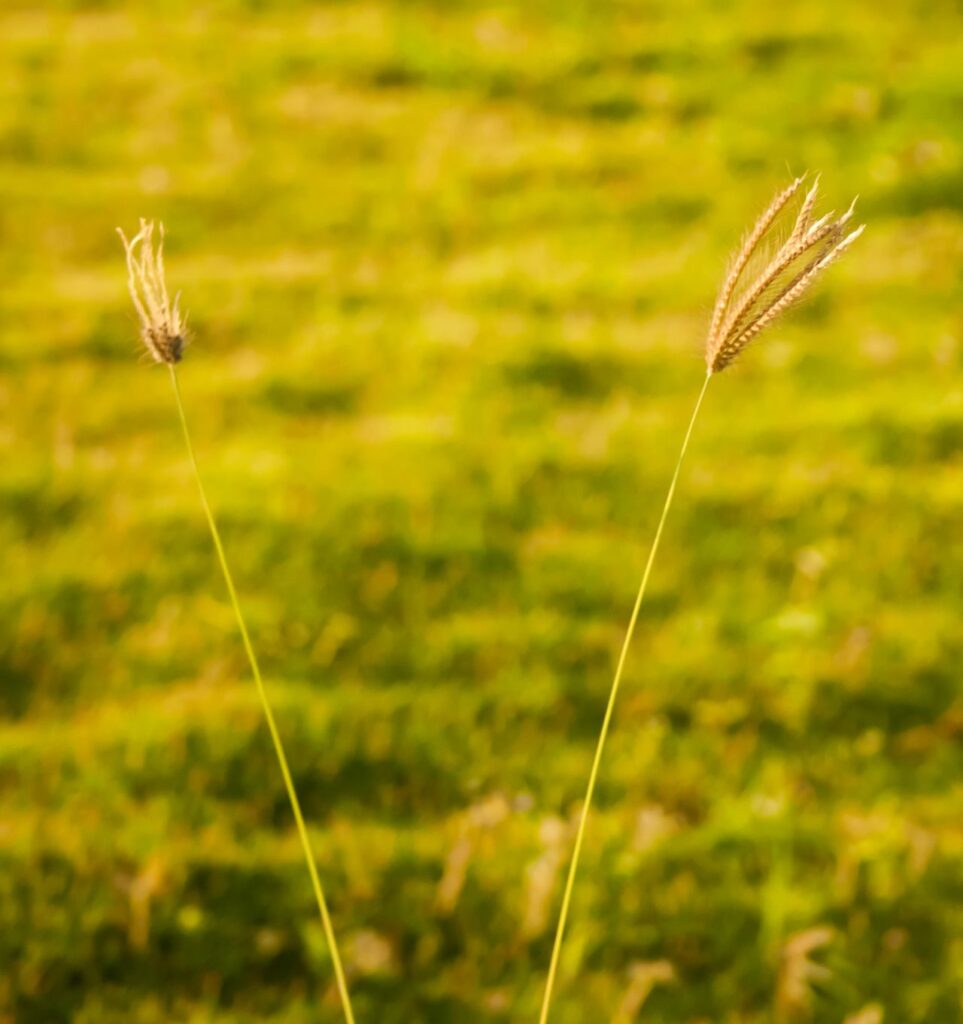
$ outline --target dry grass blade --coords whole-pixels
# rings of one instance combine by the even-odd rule
[[[776,238],[779,216],[798,192],[803,179],[798,178],[774,199],[738,251],[720,292],[710,325],[706,346],[706,360],[709,373],[716,373],[730,364],[752,339],[803,296],[820,272],[836,260],[863,231],[862,225],[847,233],[846,226],[852,217],[853,206],[836,219],[831,212],[813,222],[812,217],[818,193],[818,177],[806,194],[785,240]],[[761,257],[760,267],[750,274],[746,270]]]
[[[831,976],[829,969],[813,959],[813,955],[831,943],[834,936],[832,929],[825,926],[817,926],[791,936],[783,947],[776,996],[776,1008],[779,1021],[794,1019],[800,1014],[809,1010],[816,986],[829,980]]]

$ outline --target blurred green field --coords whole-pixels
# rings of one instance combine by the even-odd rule
[[[811,167],[837,207],[858,191],[867,233],[803,309],[710,388],[631,659],[582,864],[553,1022],[942,1024],[963,1019],[963,546],[963,141],[963,10],[954,2],[768,4],[645,0],[506,3],[3,2],[0,26],[0,1020],[5,1024],[339,1022],[341,1012],[292,821],[189,474],[166,374],[141,360],[114,227],[151,215],[168,224],[168,277],[189,310],[194,337],[180,376],[196,443],[292,759],[350,975],[359,1024],[514,1022],[536,1018],[572,833],[622,631],[687,416],[703,375],[700,344],[727,253],[778,185]]]

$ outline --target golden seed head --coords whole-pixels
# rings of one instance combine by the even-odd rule
[[[158,363],[175,364],[181,360],[186,339],[186,321],[179,309],[179,294],[171,304],[168,296],[164,272],[163,251],[164,231],[163,224],[158,225],[158,242],[155,250],[153,243],[154,224],[141,218],[139,231],[129,242],[121,228],[117,229],[125,248],[128,273],[128,286],[133,303],[141,323],[141,337],[150,356]]]
[[[777,225],[786,223],[784,212],[798,196],[804,177],[798,178],[774,198],[747,237],[733,260],[718,297],[711,321],[706,344],[706,360],[709,373],[715,373],[727,367],[758,334],[801,298],[822,270],[836,260],[864,230],[863,224],[850,231],[845,228],[852,216],[855,201],[843,215],[834,219],[832,212],[814,221],[812,217],[818,191],[818,175],[801,202],[788,230]]]

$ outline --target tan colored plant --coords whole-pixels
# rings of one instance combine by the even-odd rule
[[[262,707],[293,813],[330,953],[343,1009],[347,1024],[355,1023],[345,976],[330,916],[293,779],[240,604],[217,524],[203,484],[186,418],[175,367],[182,357],[186,341],[186,320],[179,310],[178,296],[171,302],[167,291],[163,258],[164,226],[159,226],[156,250],[153,243],[154,224],[141,219],[139,232],[130,240],[118,229],[126,253],[129,292],[141,324],[141,336],[146,349],[155,362],[166,365],[169,371],[184,439],[202,505]]]
[[[776,993],[776,1013],[779,1021],[789,1021],[810,1013],[815,988],[818,984],[827,982],[831,977],[829,969],[814,959],[813,955],[831,943],[834,937],[834,931],[828,926],[816,926],[790,936],[782,947]]]
[[[125,248],[128,273],[128,289],[141,324],[141,336],[148,353],[156,363],[173,365],[182,359],[186,335],[186,320],[179,311],[179,294],[170,302],[166,286],[163,255],[164,227],[159,224],[159,240],[155,251],[153,243],[154,224],[141,219],[139,233],[129,242],[121,229],[117,229]]]
[[[710,375],[728,366],[757,335],[803,297],[821,271],[834,262],[863,231],[862,225],[851,231],[846,231],[855,203],[841,216],[834,219],[831,213],[813,221],[812,216],[819,185],[818,178],[807,193],[787,237],[773,246],[773,233],[780,217],[800,188],[804,179],[799,177],[773,200],[748,236],[734,259],[718,296],[706,342],[706,361]]]
[[[728,366],[767,327],[802,298],[822,271],[838,258],[863,231],[863,226],[848,230],[854,206],[835,219],[832,213],[813,219],[819,181],[818,177],[803,197],[794,216],[789,216],[805,178],[799,177],[774,198],[745,239],[733,259],[718,296],[709,327],[705,348],[706,376],[693,409],[667,493],[620,652],[588,780],[563,896],[540,1014],[540,1024],[547,1024],[568,915],[589,813],[629,649],[636,627],[640,610],[693,430],[711,378]]]
[[[651,994],[657,986],[671,984],[677,981],[676,973],[671,963],[665,959],[651,962],[634,962],[629,969],[629,984],[612,1020],[612,1024],[633,1024]]]

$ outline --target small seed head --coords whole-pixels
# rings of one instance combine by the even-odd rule
[[[154,223],[141,219],[139,232],[129,241],[121,229],[117,229],[125,248],[128,276],[128,288],[141,325],[141,337],[147,351],[155,362],[173,365],[181,360],[186,340],[186,319],[179,310],[179,294],[170,303],[166,285],[163,257],[164,225],[158,224],[158,239],[156,250],[153,244]]]

